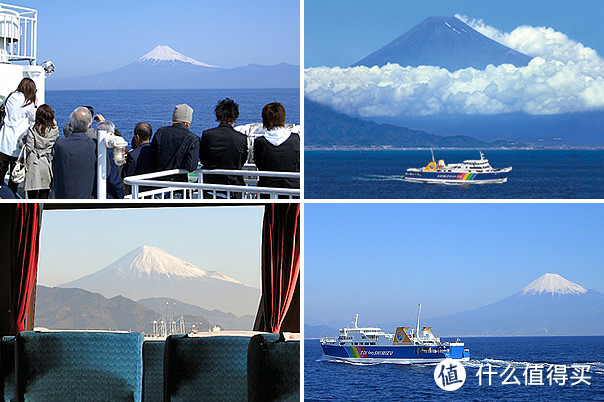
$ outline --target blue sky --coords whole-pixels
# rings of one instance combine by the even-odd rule
[[[415,317],[418,303],[422,303],[422,315],[429,317],[475,308],[495,302],[515,293],[545,273],[556,273],[586,288],[604,292],[604,280],[602,239],[604,235],[604,204],[480,204],[472,203],[450,204],[443,203],[415,204],[307,204],[305,208],[304,258],[305,320],[310,323],[326,322],[345,325],[356,312],[372,322],[388,322]]]
[[[264,208],[260,206],[214,207],[142,208],[98,210],[43,211],[38,283],[48,286],[57,285],[102,269],[125,254],[142,245],[155,246],[204,270],[215,270],[253,286],[260,288],[260,273],[261,233]]]
[[[188,56],[203,62],[224,67],[233,67],[256,63],[266,65],[282,63],[299,64],[300,48],[300,5],[298,1],[242,0],[202,1],[187,0],[176,2],[154,0],[74,2],[65,0],[39,1],[22,0],[8,3],[38,10],[39,61],[51,60],[56,64],[56,76],[77,76],[112,70],[135,61],[157,45],[167,45]]]
[[[347,66],[358,61],[388,43],[430,16],[451,16],[457,13],[476,19],[483,19],[485,23],[503,31],[508,32],[521,25],[544,26],[551,27],[566,34],[573,39],[595,49],[600,55],[604,55],[604,37],[602,30],[602,17],[604,13],[604,2],[591,0],[562,1],[558,0],[519,0],[497,1],[473,0],[432,0],[428,1],[394,0],[371,2],[360,0],[306,0],[304,4],[305,29],[304,36],[305,46],[304,50],[305,66]]]

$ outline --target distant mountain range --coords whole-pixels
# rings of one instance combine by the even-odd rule
[[[441,67],[453,71],[464,68],[471,67],[482,70],[489,64],[498,65],[506,63],[514,65],[518,67],[527,65],[532,58],[524,54],[509,48],[483,35],[455,17],[443,17],[433,16],[426,19],[416,26],[385,46],[356,63],[352,66],[382,66],[388,63],[396,63],[402,66],[413,66],[428,65]]]
[[[205,271],[156,247],[142,246],[125,255],[107,267],[78,279],[58,286],[65,288],[78,288],[99,293],[108,298],[120,295],[135,300],[146,298],[172,298],[210,310],[217,309],[239,315],[255,314],[260,298],[260,289],[249,286],[216,271]]]
[[[305,147],[379,147],[412,148],[420,147],[427,148],[431,147],[472,148],[497,148],[502,147],[517,148],[525,145],[521,143],[501,140],[490,142],[482,141],[472,137],[462,135],[450,136],[443,136],[432,134],[419,130],[414,130],[389,124],[378,124],[374,122],[350,117],[344,114],[336,112],[329,107],[305,98]]]
[[[467,135],[485,141],[490,141],[504,138],[510,141],[521,142],[530,146],[600,146],[604,145],[602,134],[604,126],[604,111],[592,111],[588,112],[550,115],[532,115],[520,112],[491,115],[475,115],[447,114],[427,116],[411,116],[375,117],[375,121],[382,124],[405,125],[412,127],[420,127],[424,130],[446,136],[457,134]]]
[[[515,294],[495,303],[475,309],[437,317],[421,319],[422,324],[433,327],[436,335],[441,337],[454,336],[522,336],[557,335],[563,336],[578,335],[604,335],[604,294],[593,290],[589,290],[556,274],[546,273]],[[305,338],[328,336],[337,336],[339,330],[323,325],[305,325]],[[410,319],[407,323],[396,322],[384,323],[380,326],[387,332],[392,331],[398,326],[416,322]],[[340,327],[347,326],[344,321]]]
[[[473,310],[432,318],[425,323],[435,327],[439,334],[452,336],[463,335],[604,335],[604,294],[593,290],[589,290],[558,275],[547,273],[531,283],[517,293],[495,303]]]
[[[99,294],[80,289],[69,289],[53,288],[37,285],[36,297],[35,326],[53,329],[105,329],[128,330],[150,333],[152,329],[152,322],[159,319],[161,315],[132,300],[119,295],[108,299]]]
[[[580,146],[599,147],[603,146],[602,131],[604,124],[604,111],[585,111],[585,112],[537,115],[519,112],[496,114],[481,114],[445,113],[426,115],[407,115],[403,112],[396,116],[377,116],[371,119],[385,128],[389,125],[408,127],[445,137],[465,136],[484,142],[503,140],[510,142],[519,142],[532,147],[563,148]],[[381,66],[391,63],[415,67],[423,65],[440,67],[452,71],[470,67],[483,71],[489,63],[496,66],[506,63],[519,67],[526,66],[532,57],[516,51],[483,35],[455,17],[433,17],[428,18],[381,48],[355,63],[351,66]],[[336,128],[329,133],[322,132],[319,143],[307,141],[312,133],[306,129],[305,145],[336,146],[349,145],[362,147],[372,140],[351,127],[341,130]],[[325,116],[316,115],[322,111],[315,108],[312,115],[305,114],[305,124],[307,128],[321,126],[333,117],[332,109],[323,109]],[[349,117],[367,121],[364,117],[349,113]],[[418,146],[427,147],[435,146],[426,142]],[[388,140],[383,145],[389,145],[396,141]],[[452,146],[464,147],[463,142]],[[481,148],[485,145],[475,145]]]
[[[232,68],[223,68],[199,61],[184,55],[166,46],[158,46],[134,62],[115,70],[81,77],[76,77],[65,79],[57,79],[51,76],[46,81],[46,88],[52,90],[129,89],[205,89],[228,88],[298,88],[300,84],[300,70],[299,66],[283,63],[269,66],[254,64]]]
[[[150,334],[153,329],[152,325],[153,321],[159,321],[166,313],[166,303],[168,303],[169,312],[175,320],[182,315],[189,327],[194,323],[197,330],[203,331],[216,325],[225,330],[249,330],[253,327],[254,316],[249,315],[241,317],[215,310],[209,311],[171,299],[147,299],[136,302],[122,296],[118,296],[108,299],[99,294],[80,289],[70,288],[54,288],[38,285],[36,296],[35,326],[51,329],[100,329],[129,330]]]

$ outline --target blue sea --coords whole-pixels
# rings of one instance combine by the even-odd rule
[[[494,168],[513,167],[507,183],[476,185],[446,185],[407,182],[403,180],[406,169],[412,167],[424,167],[431,159],[430,150],[419,150],[403,151],[386,150],[382,151],[305,151],[304,186],[305,198],[316,199],[550,199],[604,199],[604,155],[604,150],[484,150],[485,157]],[[435,150],[435,157],[449,163],[456,163],[468,159],[480,159],[478,150]]]
[[[323,353],[318,340],[304,340],[304,400],[345,400],[349,401],[386,400],[433,400],[438,399],[472,401],[500,400],[527,401],[541,400],[558,401],[587,401],[604,400],[604,336],[594,337],[487,337],[466,338],[462,339],[470,350],[471,360],[463,363],[466,371],[466,381],[460,389],[448,392],[440,389],[434,381],[433,372],[436,365],[378,364],[366,365],[341,362],[327,358]],[[580,383],[574,386],[568,382],[562,386],[554,382],[550,386],[544,369],[543,374],[544,385],[525,385],[524,371],[528,363],[544,363],[567,366],[568,377],[573,376],[573,370],[568,366],[572,364],[588,364],[590,368],[585,377],[590,384]],[[479,386],[478,370],[481,365],[487,370],[486,364],[491,364],[491,370],[498,373],[492,376],[492,385],[488,387],[488,377],[483,374],[483,384]],[[515,367],[510,382],[516,377],[521,384],[501,384]],[[509,365],[509,370],[504,376],[499,377]]]
[[[239,104],[239,118],[236,125],[240,125],[262,121],[261,112],[265,104],[276,101],[282,103],[286,110],[286,123],[300,124],[300,89],[191,89],[193,90],[96,90],[68,91],[50,90],[46,92],[46,102],[54,109],[57,122],[61,129],[68,121],[70,113],[79,106],[91,106],[108,120],[112,121],[125,139],[130,143],[133,136],[133,129],[138,122],[150,123],[154,132],[162,126],[171,125],[172,112],[176,104],[186,103],[194,109],[191,131],[200,136],[203,130],[218,126],[214,113],[214,108],[219,100],[229,97]]]

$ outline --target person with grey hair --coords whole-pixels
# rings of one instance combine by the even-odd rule
[[[115,133],[115,125],[112,121],[104,120],[97,123],[97,132],[100,131],[106,131],[110,133]]]
[[[88,109],[92,117],[92,121],[105,121],[104,117],[100,114],[95,115],[94,107],[90,106],[83,106]],[[87,134],[90,138],[95,139],[97,138],[97,130],[92,126],[87,129]],[[63,133],[65,137],[69,137],[73,131],[73,130],[68,122],[63,128]]]
[[[96,141],[87,136],[87,132],[92,123],[92,115],[86,107],[79,107],[72,112],[69,119],[69,126],[72,132],[71,136],[57,140],[53,148],[53,162],[52,166],[54,185],[53,193],[56,199],[87,199],[94,198],[96,191],[96,170],[97,160]]]
[[[151,142],[151,160],[153,165],[154,171],[158,171],[174,169],[184,169],[189,171],[193,171],[197,168],[199,157],[200,138],[189,130],[191,124],[193,113],[193,109],[186,104],[181,104],[176,106],[173,112],[172,121],[172,126],[163,127],[157,130]],[[186,174],[181,175],[174,175],[164,178],[167,180],[186,182],[188,179]]]

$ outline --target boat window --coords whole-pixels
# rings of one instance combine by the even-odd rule
[[[147,336],[164,336],[175,333],[204,332],[216,329],[251,330],[261,294],[261,240],[264,208],[260,206],[184,207],[45,210],[42,223],[34,324],[36,328],[46,328],[54,330],[120,330],[140,332]],[[214,310],[235,314],[233,319],[209,313]],[[192,283],[186,286],[174,285],[174,280]],[[237,254],[228,250],[237,243]],[[158,282],[150,282],[161,277],[165,278]],[[223,290],[233,288],[235,293]]]

